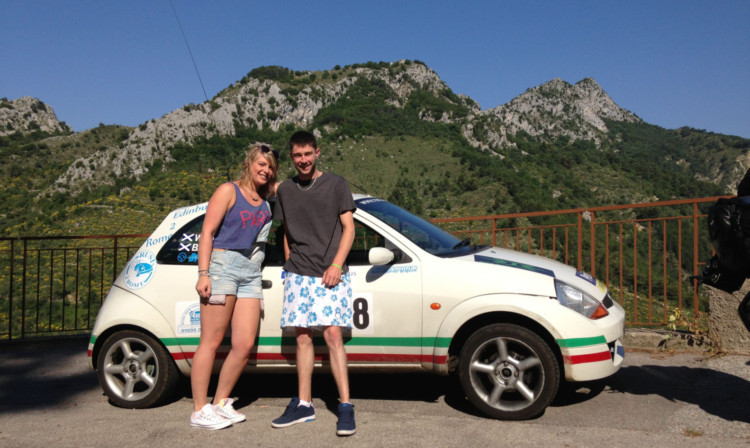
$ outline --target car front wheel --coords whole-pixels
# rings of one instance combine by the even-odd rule
[[[162,345],[149,335],[137,331],[125,330],[112,334],[103,344],[97,364],[97,370],[100,384],[112,403],[120,407],[131,408],[147,408],[157,405],[170,396],[178,382],[180,375],[172,358]]]
[[[487,326],[476,331],[462,347],[459,364],[459,379],[464,392],[471,403],[484,413],[494,418],[506,420],[519,420],[531,418],[541,414],[553,399],[557,391],[560,379],[560,371],[558,363],[550,347],[540,336],[526,328],[517,325],[501,323]]]

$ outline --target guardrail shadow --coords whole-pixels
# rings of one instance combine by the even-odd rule
[[[70,338],[58,338],[54,340],[14,342],[0,344],[0,415],[23,410],[37,410],[76,404],[76,396],[99,387],[97,377],[94,371],[88,369],[86,354],[88,337],[74,337]]]
[[[645,365],[624,367],[607,380],[608,392],[639,395],[657,395],[671,401],[678,401],[696,405],[705,412],[728,421],[735,421],[750,423],[750,381],[728,373],[700,367]],[[750,361],[746,365],[750,370]]]

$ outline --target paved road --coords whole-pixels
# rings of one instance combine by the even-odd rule
[[[187,395],[159,408],[146,410],[125,410],[110,405],[100,389],[95,373],[87,368],[85,339],[72,339],[53,342],[0,343],[0,447],[126,447],[343,446],[379,447],[384,446],[426,446],[601,447],[639,447],[645,443],[661,447],[750,447],[750,357],[703,358],[700,354],[664,354],[628,353],[624,367],[600,387],[593,385],[556,400],[543,416],[527,422],[504,422],[487,419],[476,413],[449,379],[427,375],[352,375],[352,389],[357,411],[358,433],[351,438],[337,438],[334,434],[336,394],[332,380],[324,374],[313,379],[317,421],[280,430],[271,429],[270,421],[281,413],[296,385],[294,375],[252,375],[243,377],[237,391],[240,410],[248,415],[249,421],[221,431],[205,431],[190,428],[187,420],[193,404]]]

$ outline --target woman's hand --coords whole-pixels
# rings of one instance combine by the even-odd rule
[[[208,275],[200,275],[196,287],[196,289],[200,297],[206,299],[210,297],[211,293],[211,283]]]

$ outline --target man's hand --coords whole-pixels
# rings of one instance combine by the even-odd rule
[[[329,266],[327,270],[323,273],[322,281],[323,285],[330,288],[335,287],[341,280],[343,274],[341,269],[335,266]]]

